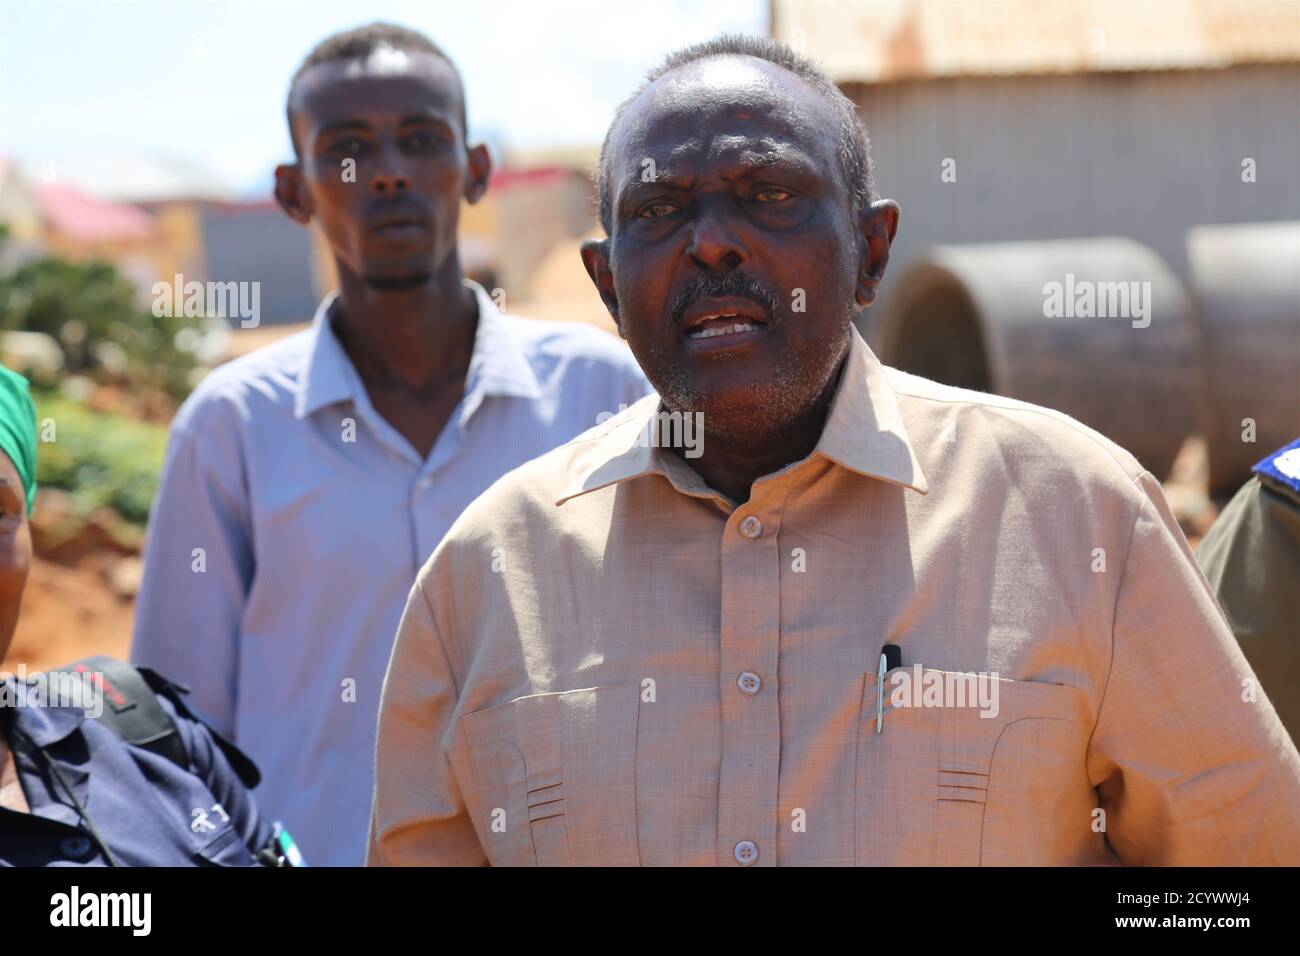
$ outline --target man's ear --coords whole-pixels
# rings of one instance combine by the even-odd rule
[[[467,147],[468,167],[464,196],[465,200],[471,204],[477,203],[487,190],[492,168],[490,153],[484,144]]]
[[[858,309],[866,309],[875,301],[877,289],[883,277],[889,258],[890,246],[896,234],[900,213],[899,205],[891,200],[878,200],[866,206],[859,214],[857,225],[859,230],[860,248],[855,298]]]
[[[305,185],[300,167],[296,164],[281,164],[275,168],[275,197],[280,207],[291,219],[302,225],[308,225],[312,219],[313,209],[310,194]]]
[[[586,270],[617,327],[620,336],[626,339],[626,335],[622,325],[612,272],[609,261],[609,239],[588,239],[581,244],[581,256]]]

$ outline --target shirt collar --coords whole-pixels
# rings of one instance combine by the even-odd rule
[[[466,286],[474,291],[478,305],[479,318],[474,347],[466,381],[466,393],[480,392],[485,395],[503,395],[534,399],[542,398],[542,391],[533,368],[510,321],[500,312],[491,296],[479,285],[469,280],[464,280]]]
[[[894,393],[886,378],[885,369],[853,326],[849,353],[820,439],[813,453],[862,475],[928,493],[928,485],[908,439]],[[681,492],[704,497],[713,495],[693,471],[671,451],[659,449],[647,439],[660,406],[658,396],[651,394],[606,422],[604,426],[575,441],[581,443],[572,466],[572,479],[556,503],[561,505],[575,497],[646,474],[662,474]]]
[[[478,308],[478,319],[473,350],[466,380],[465,395],[505,395],[536,399],[542,394],[536,375],[507,318],[500,312],[491,296],[477,283],[465,279],[463,284],[474,292]],[[328,405],[345,400],[357,400],[364,385],[334,332],[329,316],[339,292],[333,290],[320,302],[312,321],[312,342],[295,402],[295,417],[303,418]]]

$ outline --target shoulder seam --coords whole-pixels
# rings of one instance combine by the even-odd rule
[[[1124,557],[1119,581],[1117,585],[1112,610],[1110,633],[1110,648],[1106,675],[1098,701],[1093,726],[1084,750],[1085,758],[1085,777],[1087,756],[1091,751],[1097,728],[1100,722],[1112,674],[1115,657],[1115,632],[1120,600],[1126,580],[1129,560],[1131,556],[1132,543],[1138,522],[1150,504],[1150,499],[1142,493],[1135,506],[1128,537],[1125,542]],[[1148,473],[1145,469],[1131,480],[1135,486]]]
[[[922,401],[952,405],[966,404],[974,407],[999,409],[1004,411],[1031,414],[1046,418],[1066,427],[1072,432],[1085,438],[1104,452],[1107,456],[1120,470],[1126,478],[1135,483],[1146,471],[1138,461],[1140,471],[1132,476],[1105,442],[1099,440],[1089,427],[1065,414],[1056,410],[1038,407],[1013,399],[1007,400],[1020,403],[1016,406],[1010,406],[984,401],[947,399],[924,395],[901,389],[894,389],[895,393]]]
[[[441,636],[441,631],[437,619],[437,614],[424,587],[424,579],[417,580],[417,586],[421,599],[429,613],[430,628],[447,669],[448,676],[451,682],[457,706],[461,698],[461,690],[444,641]]]

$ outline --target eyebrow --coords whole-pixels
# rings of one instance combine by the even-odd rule
[[[755,152],[748,151],[736,160],[736,165],[742,167],[744,171],[742,175],[776,167],[784,167],[795,173],[811,176],[818,175],[817,171],[809,161],[800,154],[783,153],[776,151]],[[622,189],[626,190],[658,185],[676,189],[687,189],[696,176],[680,176],[666,171],[657,171],[656,176],[649,180],[643,180],[639,170],[630,174],[622,183]]]
[[[448,120],[444,115],[432,112],[423,112],[403,116],[399,121],[399,125],[403,126],[420,123],[434,123],[448,125]]]
[[[689,185],[696,177],[692,176],[681,176],[666,172],[657,171],[655,176],[648,180],[643,180],[640,171],[633,173],[622,182],[621,189],[625,190],[644,187],[661,186],[678,189],[688,189]]]
[[[346,119],[328,123],[319,128],[318,135],[322,136],[351,131],[368,131],[372,129],[371,124],[365,120],[355,119]],[[451,129],[451,123],[442,115],[431,113],[423,113],[409,114],[400,118],[398,122],[399,127],[403,127],[420,124],[430,124],[441,125]]]
[[[324,136],[336,133],[348,131],[367,131],[371,128],[369,123],[359,120],[342,120],[325,124],[318,131],[318,136]]]
[[[784,167],[793,172],[808,175],[819,175],[812,163],[799,151],[782,151],[772,150],[761,153],[748,152],[740,157],[737,163],[749,172],[775,167]]]

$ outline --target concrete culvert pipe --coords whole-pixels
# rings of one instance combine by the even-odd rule
[[[879,356],[887,364],[944,383],[996,393],[1060,410],[1097,430],[1129,450],[1152,473],[1163,480],[1195,422],[1194,333],[1182,284],[1153,250],[1129,239],[1098,239],[931,247],[897,277],[878,327]]]
[[[1187,237],[1190,287],[1204,355],[1206,401],[1203,429],[1207,437],[1211,493],[1228,495],[1250,478],[1250,467],[1264,456],[1300,436],[1300,222],[1197,227]]]

